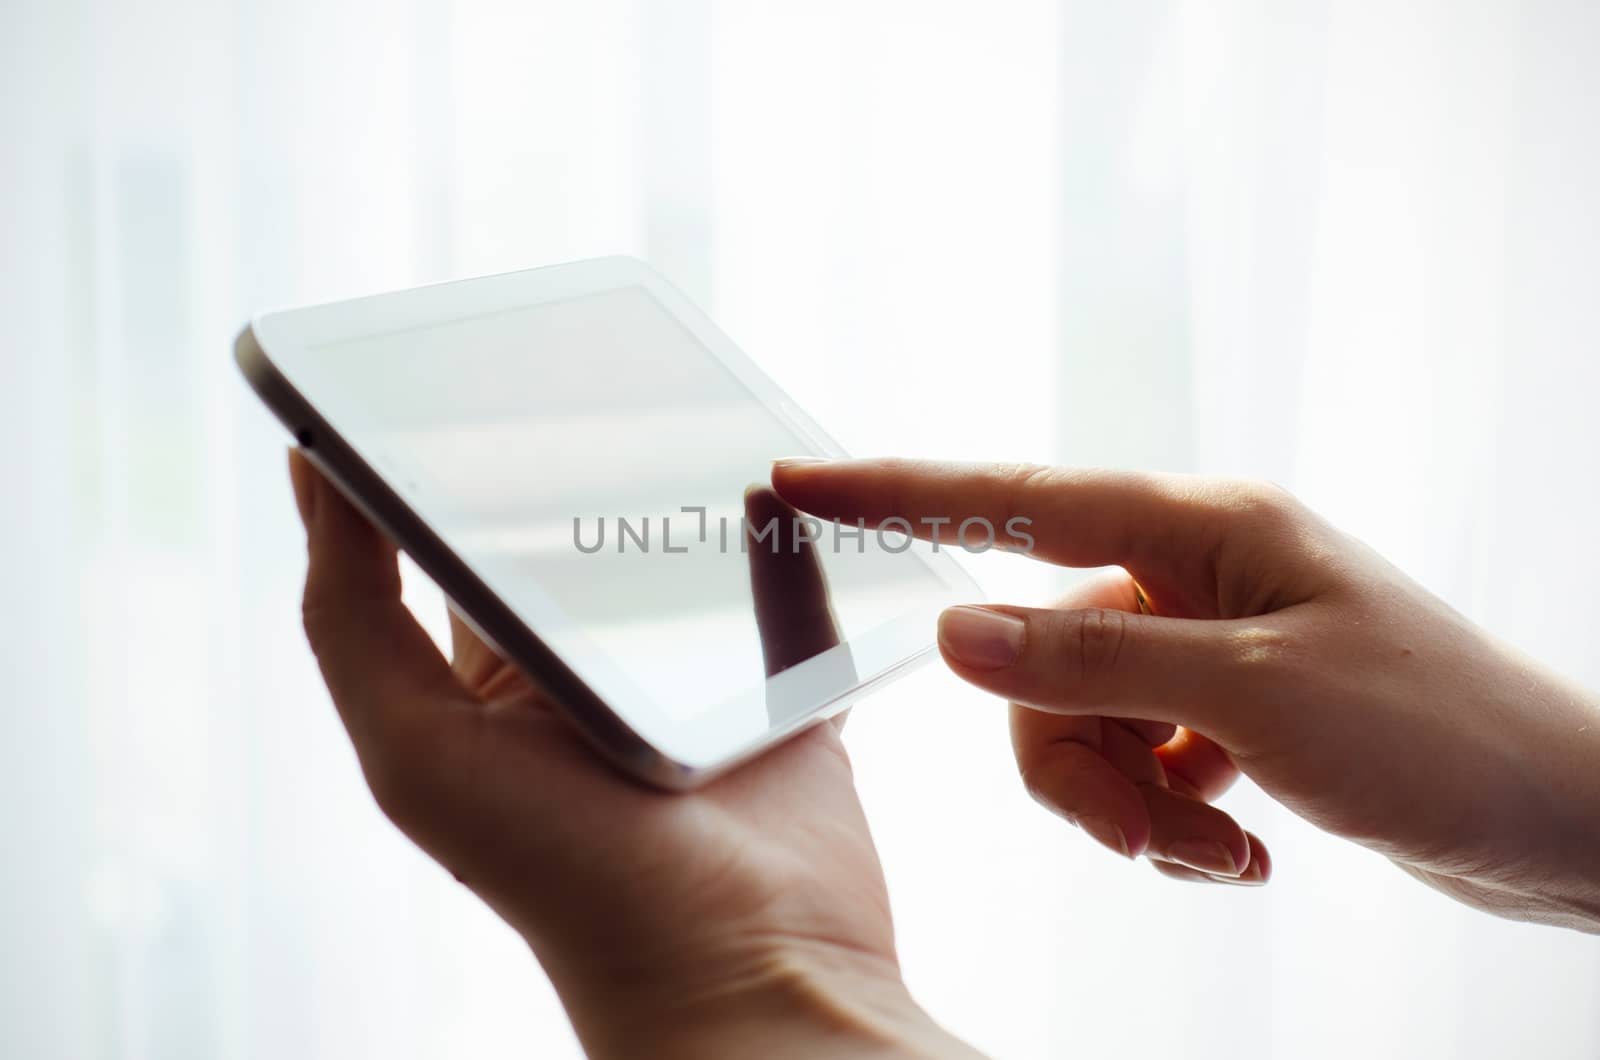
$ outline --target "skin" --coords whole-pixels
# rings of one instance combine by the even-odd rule
[[[297,451],[290,456],[291,477],[308,540],[309,562],[303,609],[307,636],[378,804],[400,829],[521,933],[550,976],[590,1056],[734,1056],[973,1055],[915,1005],[901,982],[883,876],[835,722],[820,724],[735,772],[687,795],[665,795],[630,782],[596,756],[532,685],[452,616],[454,659],[447,662],[401,601],[396,551]],[[807,565],[802,562],[754,571],[758,598],[795,590],[815,604],[801,626],[776,630],[771,664],[834,636],[826,606],[806,589]],[[746,505],[765,514],[784,506],[770,491],[752,491]]]
[[[1498,914],[1600,931],[1600,711],[1594,698],[1494,641],[1366,549],[1270,486],[1207,479],[1034,468],[853,461],[777,464],[772,487],[746,496],[752,514],[797,509],[846,520],[985,516],[996,528],[1029,517],[1036,559],[1075,567],[1121,566],[1052,608],[954,608],[940,622],[940,646],[956,674],[1008,700],[1019,771],[1034,797],[1116,850],[1184,880],[1264,883],[1271,871],[1265,845],[1210,803],[1242,772],[1312,823],[1373,848],[1446,894]],[[686,795],[663,795],[634,784],[597,759],[536,689],[453,617],[453,659],[446,661],[401,602],[396,551],[296,452],[289,466],[309,545],[304,621],[309,640],[380,808],[411,838],[524,936],[554,984],[591,1056],[973,1055],[914,1004],[900,978],[884,881],[835,722],[822,723],[709,785]],[[779,669],[837,637],[812,557],[770,568],[752,558],[752,587],[769,669]],[[1135,578],[1156,614],[1139,615]]]
[[[1212,803],[1242,772],[1281,803],[1323,829],[1377,850],[1412,875],[1460,901],[1500,915],[1600,932],[1600,710],[1595,697],[1489,636],[1353,538],[1331,527],[1278,487],[1255,482],[1025,466],[971,466],[893,461],[847,461],[779,466],[773,482],[788,501],[817,515],[855,520],[985,517],[998,529],[1016,516],[1030,518],[1034,558],[1074,567],[1120,566],[1048,610],[1005,606],[953,609],[941,618],[940,644],[950,668],[971,683],[1011,701],[1011,728],[1020,773],[1033,796],[1120,853],[1146,856],[1165,874],[1194,881],[1261,883],[1271,874],[1265,845]],[[1143,589],[1154,615],[1140,614],[1134,584]]]

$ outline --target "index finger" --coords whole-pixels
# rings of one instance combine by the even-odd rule
[[[799,514],[769,487],[753,486],[745,494],[748,557],[755,618],[762,647],[766,675],[770,677],[838,645],[841,641],[826,579],[812,540],[800,531]],[[753,540],[757,532],[767,532],[767,540]]]
[[[1207,494],[1206,480],[1194,476],[1025,465],[949,463],[892,459],[776,462],[772,478],[775,489],[794,506],[825,518],[864,519],[868,526],[904,528],[892,520],[905,520],[915,537],[981,545],[988,532],[997,546],[1025,552],[1054,564],[1076,567],[1169,565],[1175,556],[1208,554],[1220,543],[1224,523]]]
[[[402,601],[396,550],[298,451],[291,451],[290,466],[297,503],[306,527],[309,558],[302,614],[307,634],[327,686],[380,802],[389,810],[390,780],[407,783],[405,774],[436,761],[445,726],[453,713],[478,706]]]

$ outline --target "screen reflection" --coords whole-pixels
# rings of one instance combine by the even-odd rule
[[[767,486],[753,485],[745,492],[745,534],[755,621],[761,646],[765,674],[768,678],[839,645],[842,641],[826,577],[812,537],[805,532],[801,514]],[[779,698],[768,696],[768,720],[774,726],[786,720],[789,712]],[[847,651],[841,653],[846,686],[856,684],[856,675]]]

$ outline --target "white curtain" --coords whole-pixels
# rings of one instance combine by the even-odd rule
[[[7,499],[0,517],[0,631],[10,691],[0,734],[0,1054],[33,1058],[559,1056],[577,1049],[551,993],[522,944],[383,822],[368,798],[298,631],[301,550],[278,431],[234,376],[229,341],[253,310],[618,251],[644,256],[677,280],[854,451],[1160,467],[1274,477],[1385,552],[1472,617],[1591,685],[1600,685],[1595,636],[1600,289],[1600,9],[1586,0],[1004,2],[329,0],[8,0],[0,21],[0,429]],[[1263,892],[1186,888],[1110,858],[1029,803],[1013,776],[1002,708],[932,668],[859,707],[847,735],[893,891],[907,978],[936,1017],[994,1054],[1238,1057],[1600,1056],[1600,948],[1592,938],[1499,922],[1452,906],[1367,853],[1309,829],[1243,784],[1226,802],[1273,846],[1278,877]],[[1065,577],[1007,557],[975,567],[995,599],[1046,600]],[[438,600],[415,576],[408,592],[436,624]]]

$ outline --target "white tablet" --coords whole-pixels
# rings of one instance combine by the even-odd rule
[[[773,458],[844,454],[687,298],[639,261],[618,256],[259,315],[240,336],[234,353],[248,381],[322,471],[432,577],[474,629],[546,691],[602,754],[637,778],[669,788],[688,788],[845,707],[867,690],[930,656],[939,610],[978,598],[978,589],[947,551],[897,533],[815,522],[791,510],[768,487]]]

